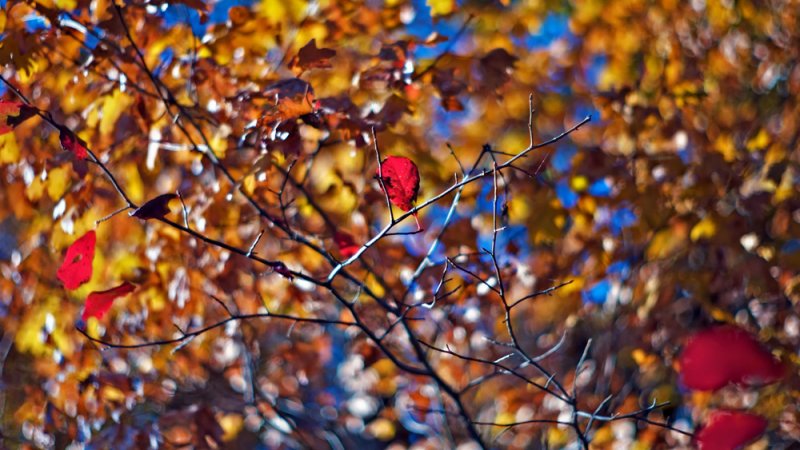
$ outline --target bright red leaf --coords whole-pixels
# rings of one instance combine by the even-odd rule
[[[688,388],[699,390],[717,390],[731,383],[750,386],[772,383],[783,377],[785,368],[757,339],[744,330],[733,326],[723,325],[700,331],[690,338],[680,358],[681,380]]]
[[[176,194],[169,193],[167,194],[163,194],[148,201],[137,209],[130,213],[130,215],[144,220],[153,219],[158,219],[162,218],[170,212],[169,205],[169,201],[177,197]]]
[[[353,236],[346,232],[341,231],[337,231],[334,235],[334,241],[338,249],[340,254],[343,258],[347,259],[353,256],[359,250],[360,246],[355,243]]]
[[[411,210],[416,199],[419,189],[420,178],[418,169],[414,162],[407,158],[395,156],[389,156],[383,161],[376,174],[382,181],[388,196],[392,204],[405,211]]]
[[[88,151],[84,142],[79,138],[70,130],[63,126],[59,128],[60,132],[60,142],[63,149],[72,153],[78,158],[82,160],[88,158]]]
[[[696,434],[696,442],[699,450],[731,450],[740,449],[758,438],[766,430],[767,420],[761,416],[738,411],[726,410],[712,412],[707,422]]]
[[[0,100],[0,135],[10,132],[17,126],[32,116],[36,114],[36,109],[20,102]]]
[[[75,289],[91,279],[92,273],[92,264],[95,253],[96,239],[96,234],[94,230],[91,230],[85,234],[74,242],[67,250],[65,258],[61,266],[57,271],[57,276],[62,282],[67,289]]]
[[[135,286],[129,282],[125,282],[114,288],[105,291],[93,292],[87,298],[82,316],[84,321],[90,317],[94,317],[101,319],[110,308],[114,300],[127,294],[135,290]]]

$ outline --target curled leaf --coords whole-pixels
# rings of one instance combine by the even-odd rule
[[[83,160],[88,157],[88,151],[84,142],[79,138],[70,130],[63,126],[59,127],[60,134],[59,139],[63,149],[72,153],[79,159]]]
[[[347,259],[353,256],[359,250],[360,246],[355,243],[353,236],[346,232],[340,231],[336,231],[334,235],[334,241],[338,249],[340,254],[343,258]]]
[[[0,100],[0,135],[5,134],[11,131],[17,126],[32,116],[36,114],[36,109],[23,103],[19,102]]]
[[[91,279],[92,273],[92,265],[95,253],[96,239],[96,234],[94,230],[90,230],[74,242],[67,250],[65,258],[61,266],[57,271],[57,276],[62,282],[67,289],[73,290]]]
[[[163,194],[152,199],[130,213],[131,216],[139,218],[143,220],[154,219],[161,219],[170,212],[169,205],[169,201],[177,197],[177,195],[172,193]]]
[[[764,417],[739,411],[727,410],[722,410],[711,413],[706,424],[697,432],[696,437],[697,446],[701,450],[729,450],[740,449],[758,438],[766,429],[768,423]]]
[[[680,358],[680,369],[682,382],[689,388],[699,390],[717,390],[731,383],[742,385],[754,386],[776,382],[784,376],[785,368],[757,339],[744,330],[734,326],[724,325],[697,332],[688,342]]]
[[[375,175],[381,179],[386,192],[392,204],[405,211],[412,209],[419,190],[420,178],[418,169],[414,162],[405,157],[389,156],[382,162]]]
[[[135,286],[127,281],[120,285],[106,291],[92,292],[87,298],[82,316],[84,321],[90,317],[94,317],[101,319],[110,308],[115,300],[120,297],[124,296],[135,290]]]
[[[274,273],[275,272],[290,280],[292,280],[294,277],[290,270],[284,263],[280,262],[273,266]]]

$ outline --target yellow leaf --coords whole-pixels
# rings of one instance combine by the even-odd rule
[[[370,367],[379,373],[382,376],[393,376],[396,372],[396,367],[389,358],[381,358]]]
[[[89,336],[96,339],[100,338],[100,323],[97,317],[92,316],[87,319],[85,326],[86,326],[85,330]]]
[[[747,141],[746,146],[747,150],[752,152],[766,148],[770,142],[770,137],[766,130],[762,128],[755,136],[751,138]]]
[[[228,144],[228,137],[227,133],[215,133],[212,137],[210,142],[213,153],[219,158],[223,159],[226,153]]]
[[[20,154],[19,148],[14,133],[7,133],[0,136],[0,163],[14,163],[19,160]]]
[[[46,187],[47,193],[50,198],[55,201],[59,200],[67,190],[70,184],[71,174],[71,169],[65,166],[61,166],[51,170],[48,174],[48,177]]]
[[[31,184],[26,187],[25,192],[27,199],[33,202],[38,201],[41,197],[45,190],[45,186],[40,176],[35,176],[31,183]]]
[[[686,226],[676,226],[657,232],[653,237],[647,249],[646,254],[648,260],[652,260],[664,258],[671,256],[678,252],[683,245],[686,238]]]
[[[556,427],[550,427],[547,431],[547,438],[549,446],[553,448],[560,448],[564,446],[568,443],[570,438],[568,432],[564,429],[560,429]]]
[[[526,198],[522,196],[514,196],[510,198],[508,212],[509,210],[509,218],[512,223],[521,223],[529,216],[530,212],[529,204]]]
[[[498,142],[498,148],[504,151],[511,152],[517,152],[525,148],[529,145],[529,137],[527,130],[524,132],[510,132],[503,135]],[[524,104],[527,108],[527,103]]]
[[[112,402],[122,402],[125,398],[125,394],[119,389],[115,387],[106,385],[102,391],[104,400]]]
[[[140,175],[139,168],[135,165],[127,165],[119,172],[123,181],[129,196],[134,202],[140,203],[144,201],[144,185]]]
[[[580,198],[578,203],[581,209],[593,215],[597,208],[597,200],[593,197],[587,196]]]
[[[135,275],[137,270],[141,267],[142,263],[138,254],[130,252],[119,252],[107,265],[110,276],[119,279],[133,278]]]
[[[308,8],[306,0],[262,0],[259,6],[257,7],[259,15],[271,23],[278,24],[285,22],[289,19],[294,22],[299,22],[307,13]]]
[[[294,41],[295,48],[297,51],[313,39],[315,39],[319,43],[324,41],[328,34],[328,28],[323,24],[319,23],[317,24],[310,24],[302,28],[298,31],[297,36]]]
[[[588,186],[588,179],[584,176],[574,176],[571,181],[571,185],[572,189],[578,192],[585,190]]]
[[[20,326],[15,336],[15,344],[18,350],[23,353],[29,353],[33,356],[40,357],[51,355],[55,347],[66,356],[70,356],[73,351],[72,342],[64,332],[65,316],[60,310],[61,298],[51,297],[42,301],[36,306],[28,310],[20,322]],[[52,331],[47,335],[45,331],[48,322],[52,322]]]
[[[512,423],[516,422],[516,418],[515,414],[507,411],[505,412],[500,412],[496,415],[495,420],[496,423]],[[502,428],[496,428],[495,431],[502,431]]]
[[[585,284],[585,280],[581,277],[572,278],[573,282],[569,284],[564,286],[557,291],[556,295],[560,297],[566,297],[583,289]]]
[[[704,238],[709,238],[716,234],[717,228],[716,224],[713,218],[709,216],[706,216],[691,229],[690,236],[691,240],[694,242]]]
[[[593,225],[593,222],[584,214],[577,214],[573,216],[573,227],[576,233],[590,233]]]
[[[431,16],[443,16],[451,14],[454,10],[456,6],[456,0],[427,0],[427,4],[431,10]]]
[[[55,3],[58,9],[67,10],[71,11],[75,9],[77,5],[77,1],[75,0],[56,0]]]
[[[604,426],[596,431],[592,439],[592,446],[600,446],[607,445],[612,443],[614,439],[614,435],[612,429],[608,426]]]
[[[163,292],[154,288],[152,288],[147,290],[142,294],[140,296],[147,305],[150,311],[155,313],[163,310],[166,306],[168,302]]]
[[[778,186],[773,195],[773,200],[775,204],[782,202],[796,195],[796,191],[797,187],[794,181],[793,171],[791,168],[784,172],[780,185]]]
[[[41,311],[40,308],[36,308],[22,316],[21,324],[15,336],[15,344],[19,352],[24,353],[29,353],[35,356],[39,357],[43,356],[47,353],[47,349],[42,331],[45,324],[46,316],[46,311]]]
[[[714,149],[718,152],[722,154],[725,160],[729,162],[734,160],[736,157],[736,149],[732,135],[724,134],[719,136],[714,143]]]
[[[242,183],[242,186],[244,190],[248,195],[252,195],[258,185],[258,183],[255,175],[249,175],[245,177]],[[312,206],[307,205],[309,209]]]
[[[369,432],[378,439],[384,441],[388,441],[394,438],[396,431],[393,422],[387,419],[383,418],[379,418],[371,423],[369,426]]]
[[[113,132],[120,115],[125,111],[129,109],[133,102],[132,98],[126,94],[116,89],[113,94],[104,98],[102,108],[102,116],[100,120],[100,131],[102,135],[109,135]]]
[[[371,290],[378,296],[382,296],[385,295],[385,290],[383,287],[374,276],[369,276],[366,281],[366,286]]]
[[[243,420],[240,414],[227,414],[219,419],[219,424],[223,430],[224,433],[222,439],[227,442],[233,440],[239,433],[243,426]]]

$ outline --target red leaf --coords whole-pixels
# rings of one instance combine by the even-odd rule
[[[784,376],[785,368],[757,339],[738,327],[724,325],[697,332],[688,342],[680,358],[681,380],[689,388],[699,390],[717,390],[731,383],[750,386],[773,383]]]
[[[88,158],[88,151],[84,142],[79,138],[70,130],[65,127],[61,126],[59,127],[60,133],[60,142],[63,149],[72,153],[78,158],[82,160]]]
[[[169,205],[169,201],[177,197],[176,194],[169,193],[167,194],[163,194],[148,201],[130,214],[130,215],[144,220],[153,219],[160,219],[170,212]]]
[[[94,230],[91,230],[85,234],[74,242],[67,250],[65,258],[57,272],[57,276],[62,282],[67,289],[73,290],[91,279],[92,273],[92,264],[95,253],[96,239],[96,234]]]
[[[311,39],[305,46],[300,49],[298,53],[291,61],[289,67],[292,69],[299,68],[300,72],[314,68],[328,68],[332,67],[330,59],[336,55],[336,51],[328,48],[317,48],[315,39]]]
[[[136,289],[134,285],[126,281],[114,288],[105,291],[93,292],[87,298],[82,316],[84,321],[90,317],[94,317],[101,319],[110,308],[114,300],[118,298],[126,295]]]
[[[383,161],[376,174],[382,181],[388,196],[392,204],[405,211],[412,209],[419,190],[420,176],[416,165],[409,158],[394,156],[389,156]]]
[[[765,431],[768,423],[766,419],[758,415],[729,410],[721,410],[712,412],[707,422],[696,434],[697,447],[701,450],[733,450],[742,448],[756,439]]]
[[[0,100],[0,135],[5,134],[11,131],[17,126],[29,118],[36,114],[36,109],[20,102]]]
[[[348,259],[358,252],[360,246],[354,242],[354,238],[349,233],[341,231],[336,231],[334,235],[334,241],[339,250],[340,255],[344,258]]]

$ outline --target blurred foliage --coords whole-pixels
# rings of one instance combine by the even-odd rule
[[[41,0],[0,2],[1,74],[43,112],[0,137],[0,447],[140,448],[161,447],[299,448],[453,448],[470,440],[467,428],[442,390],[442,382],[459,390],[480,377],[487,377],[461,396],[472,421],[506,424],[536,419],[568,419],[572,407],[493,367],[430,350],[424,358],[442,381],[409,372],[393,361],[420,366],[412,336],[441,349],[490,360],[508,355],[506,311],[491,284],[500,282],[510,300],[566,282],[572,283],[515,306],[510,320],[523,347],[534,356],[565,340],[542,364],[567,385],[576,384],[580,410],[629,413],[656,401],[671,403],[647,417],[692,431],[716,408],[746,409],[767,418],[770,426],[753,448],[783,448],[800,438],[800,400],[797,371],[800,336],[800,151],[800,5],[791,0],[353,1],[182,1]],[[778,385],[693,393],[680,383],[678,357],[690,334],[716,323],[734,323],[752,332],[790,369]],[[376,173],[373,128],[382,154],[411,158],[420,171],[419,205],[453,185],[488,144],[498,152],[516,154],[529,146],[528,95],[534,100],[533,137],[538,144],[593,115],[592,122],[553,145],[531,152],[493,184],[491,175],[418,211],[421,233],[410,218],[398,226],[407,234],[383,237],[360,254],[354,249],[377,235],[390,218]],[[98,165],[61,150],[60,134],[47,121],[65,126],[111,171],[135,205],[169,193],[167,220],[248,253],[241,255],[162,222],[113,213],[126,205]],[[591,448],[673,448],[692,446],[688,437],[642,421],[594,422]],[[477,425],[486,446],[508,448],[576,448],[582,444],[569,426],[536,423],[511,427]],[[76,290],[66,291],[55,276],[69,244],[93,228],[98,236],[91,281]],[[172,339],[240,314],[268,314],[362,323],[357,328],[263,317],[231,322],[174,344],[128,349],[103,346],[88,337],[125,345]],[[135,292],[116,300],[106,317],[79,321],[87,295],[127,282],[137,285]],[[400,326],[383,305],[433,301],[445,266],[450,267],[442,293],[458,288],[426,308],[414,308]],[[493,220],[500,222],[497,269],[482,251],[492,245]],[[334,265],[355,254],[359,260],[325,284]],[[540,384],[548,380],[529,366],[519,371]],[[579,375],[575,369],[589,338],[593,342]],[[454,269],[445,258],[461,263],[476,276]],[[494,167],[486,155],[476,171]],[[267,267],[250,256],[283,263]],[[20,100],[4,85],[4,100]],[[436,239],[429,265],[421,262]],[[440,237],[451,204],[456,207]]]

